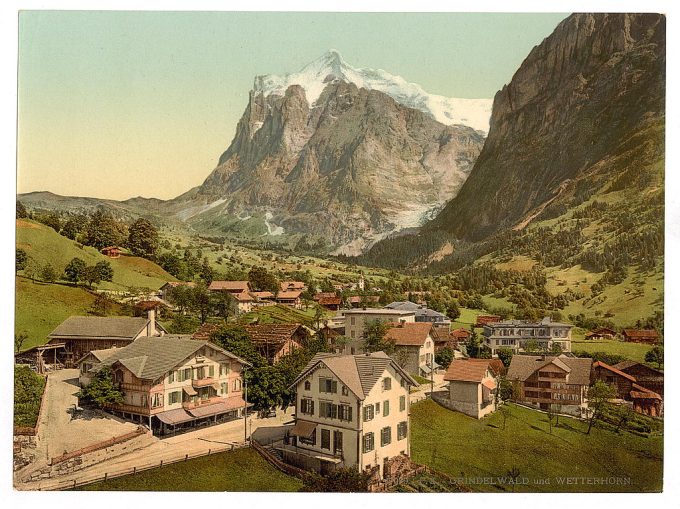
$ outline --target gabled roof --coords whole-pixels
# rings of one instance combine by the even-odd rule
[[[622,333],[629,337],[659,337],[657,331],[653,329],[623,329]]]
[[[142,337],[122,348],[112,349],[112,353],[93,370],[97,370],[104,366],[112,366],[118,362],[129,370],[138,378],[146,380],[155,380],[163,376],[203,347],[207,346],[226,355],[241,364],[250,365],[246,361],[208,341],[194,340],[188,335],[168,335],[159,337]]]
[[[212,291],[224,290],[231,291],[247,291],[250,289],[248,281],[212,281],[208,289]]]
[[[413,311],[423,309],[422,305],[414,303],[410,301],[396,301],[386,305],[385,308],[390,309],[396,309],[400,310]]]
[[[629,369],[633,367],[640,366],[643,370],[654,373],[661,377],[664,377],[664,372],[658,369],[650,367],[645,364],[639,362],[633,361],[622,361],[612,366],[617,369],[625,372]]]
[[[235,299],[240,302],[249,302],[254,300],[252,296],[247,292],[240,292],[242,293],[238,293],[234,294]]]
[[[204,323],[195,331],[191,337],[195,340],[209,340],[212,334],[219,330],[222,326],[218,324],[210,323]]]
[[[278,300],[283,299],[295,299],[299,298],[302,292],[300,291],[280,291],[276,296],[277,301]]]
[[[401,324],[392,323],[385,335],[385,339],[392,341],[398,346],[422,346],[427,339],[432,328],[432,323],[428,322],[413,322],[411,323],[399,323]]]
[[[452,338],[457,339],[466,339],[470,337],[472,333],[468,330],[463,328],[457,328],[459,329],[452,330],[449,334]],[[449,338],[443,338],[445,340]]]
[[[568,357],[563,355],[558,357],[552,356],[513,355],[507,376],[511,380],[526,381],[533,373],[549,364],[554,364],[562,369],[567,368],[570,370],[568,383],[575,385],[589,385],[592,362],[592,358],[582,358]]]
[[[494,359],[474,359],[461,359],[452,361],[444,377],[444,381],[452,381],[475,382],[481,383],[489,369],[492,373],[496,374],[494,369],[491,365]]]
[[[271,292],[267,291],[262,291],[258,292],[250,292],[250,294],[254,297],[258,299],[264,299],[273,298],[274,296],[275,295]]]
[[[637,381],[635,377],[624,372],[620,370],[601,361],[597,361],[593,363],[593,368],[597,368],[599,367],[603,369],[607,370],[629,380],[633,382]]]
[[[341,303],[341,299],[342,298],[333,296],[334,297],[320,297],[317,302],[321,305],[338,305],[338,307]]]
[[[304,282],[298,281],[281,281],[280,284],[280,288],[283,292],[289,289],[297,290],[301,290],[305,288],[306,286]]]
[[[98,317],[70,316],[49,334],[49,338],[102,338],[134,340],[147,326],[149,320],[144,317]]]
[[[244,328],[254,344],[268,343],[273,345],[282,344],[291,339],[299,329],[305,329],[301,324],[258,324],[256,325],[246,325]]]
[[[323,353],[316,354],[310,361],[290,387],[294,387],[300,380],[304,378],[321,363],[327,368],[351,391],[361,400],[365,398],[380,378],[386,369],[390,366],[402,376],[408,385],[418,385],[416,381],[401,368],[401,367],[382,351],[369,354],[355,355],[346,355]]]
[[[181,286],[184,286],[193,287],[197,284],[195,282],[177,281],[171,281],[173,282],[168,282],[161,286],[161,289],[166,287],[167,286],[174,288]]]

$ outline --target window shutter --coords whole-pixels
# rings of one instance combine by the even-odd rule
[[[319,391],[323,393],[323,392],[327,392],[325,390],[325,379],[323,378],[319,378]]]
[[[337,393],[337,381],[333,380],[331,383],[331,392],[333,393]]]
[[[210,366],[209,367],[209,377],[213,377],[214,375],[214,366],[212,365]]]
[[[383,402],[383,416],[388,416],[389,414],[389,400],[387,400]]]
[[[352,420],[352,408],[353,407],[349,406],[347,408],[347,420],[350,421]]]

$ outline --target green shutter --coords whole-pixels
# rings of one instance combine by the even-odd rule
[[[215,366],[211,365],[209,367],[209,377],[214,377],[214,367]]]

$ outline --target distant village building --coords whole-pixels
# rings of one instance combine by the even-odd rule
[[[601,327],[588,332],[584,336],[586,340],[610,340],[615,338],[617,334],[615,330],[603,327]]]
[[[251,292],[252,290],[248,281],[216,281],[211,282],[208,288],[209,291],[214,292],[228,292],[232,294],[240,294],[246,292]]]
[[[483,331],[484,343],[491,351],[493,356],[501,348],[507,348],[515,352],[523,352],[528,341],[533,341],[538,350],[551,351],[555,344],[559,346],[561,352],[571,352],[571,330],[574,325],[563,323],[553,322],[548,316],[539,322],[512,320],[486,324]]]
[[[92,350],[100,350],[115,347],[124,347],[141,337],[148,336],[160,336],[167,332],[161,325],[157,323],[155,309],[148,309],[146,317],[109,317],[71,316],[54,329],[48,336],[48,345],[61,345],[59,349],[55,352],[55,356],[64,367],[73,367],[76,361]]]
[[[662,411],[662,396],[638,383],[636,377],[617,368],[609,365],[601,361],[597,361],[593,364],[592,381],[600,380],[612,386],[616,389],[618,399],[631,403],[634,410],[639,413],[656,417],[661,415]]]
[[[331,296],[333,297],[322,297],[317,300],[318,304],[323,307],[329,310],[336,311],[340,309],[342,301],[341,297]]]
[[[300,281],[280,281],[280,292],[294,291],[298,291],[302,292],[307,288],[305,283]]]
[[[251,341],[261,355],[266,358],[269,363],[276,363],[284,356],[296,349],[302,348],[309,336],[307,329],[302,324],[258,324],[254,325],[247,325],[244,327]]]
[[[298,290],[293,291],[282,291],[277,294],[275,298],[276,302],[280,304],[287,305],[296,309],[302,309],[302,302],[301,297],[302,291]]]
[[[587,394],[590,383],[592,358],[577,358],[561,355],[557,357],[551,356],[513,355],[506,378],[513,383],[513,400],[523,404],[533,406],[542,410],[548,410],[551,405],[556,405],[560,412],[582,417],[588,417],[588,405]]]
[[[357,309],[347,310],[343,312],[345,319],[345,334],[348,339],[347,345],[345,346],[344,353],[352,355],[363,352],[364,348],[363,335],[365,326],[368,322],[376,320],[388,323],[397,322],[415,323],[415,315],[413,311],[407,311],[373,308]]]
[[[456,359],[451,363],[443,379],[449,382],[448,387],[447,399],[443,401],[436,400],[448,408],[458,411],[475,418],[479,419],[496,410],[497,406],[498,377],[504,372],[503,364],[497,359]]]
[[[253,298],[252,307],[259,307],[271,305],[275,304],[275,297],[274,293],[267,291],[261,291],[257,292],[250,292],[250,294]]]
[[[376,295],[354,295],[356,296],[351,296],[347,299],[348,303],[351,308],[361,308],[365,306],[377,306],[379,303],[380,297]]]
[[[660,337],[656,330],[652,329],[623,329],[622,334],[624,341],[629,342],[642,343],[649,344],[653,345],[659,343]]]
[[[109,246],[101,249],[102,254],[111,258],[119,258],[121,254],[121,248],[117,246]]]
[[[384,338],[395,343],[395,352],[392,357],[407,373],[423,376],[430,376],[431,370],[440,367],[434,361],[434,352],[433,327],[431,323],[414,323],[399,322],[391,324]]]
[[[489,324],[500,322],[502,318],[498,315],[478,315],[477,317],[475,327],[482,327]]]
[[[444,314],[428,308],[426,306],[408,301],[400,301],[396,302],[393,302],[385,306],[386,309],[394,309],[408,311],[413,311],[415,314],[415,322],[427,322],[439,324],[445,324],[450,325],[451,322],[449,318]]]
[[[243,398],[243,371],[250,364],[231,353],[207,341],[194,340],[187,336],[166,335],[162,337],[143,337],[124,347],[91,352],[79,360],[81,386],[87,386],[98,371],[107,365],[112,370],[114,381],[124,394],[124,403],[107,405],[107,409],[128,419],[148,424],[154,432],[165,434],[189,426],[212,423],[242,417],[246,404]]]
[[[369,354],[350,355],[316,354],[291,386],[296,390],[295,424],[284,441],[274,446],[287,462],[309,470],[326,473],[342,467],[355,468],[381,478],[389,475],[394,464],[408,459],[410,455],[409,389],[417,383],[393,360],[382,352]]]
[[[613,367],[636,378],[637,383],[663,397],[664,393],[664,372],[658,369],[653,368],[641,363],[633,361],[623,361],[616,364]]]

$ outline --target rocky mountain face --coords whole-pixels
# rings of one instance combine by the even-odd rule
[[[331,54],[329,65],[316,65],[314,77],[324,76],[320,93],[317,82],[301,80],[302,84],[289,84],[289,80],[258,79],[230,146],[220,157],[218,165],[201,186],[174,200],[172,207],[179,216],[204,230],[219,231],[223,224],[232,229],[234,218],[245,222],[261,216],[269,235],[299,235],[327,239],[331,247],[341,254],[356,254],[388,234],[419,225],[436,214],[456,193],[466,179],[483,145],[483,133],[465,125],[445,125],[437,121],[432,113],[403,105],[385,92],[360,87],[347,80],[347,66]]]
[[[649,163],[663,157],[663,132],[665,100],[665,17],[655,14],[575,14],[564,20],[549,37],[532,50],[508,84],[495,95],[488,138],[471,174],[458,194],[425,229],[446,231],[458,238],[476,241],[505,228],[521,229],[553,201],[567,202],[570,196],[592,193],[606,180],[626,173],[631,182],[639,178]]]

